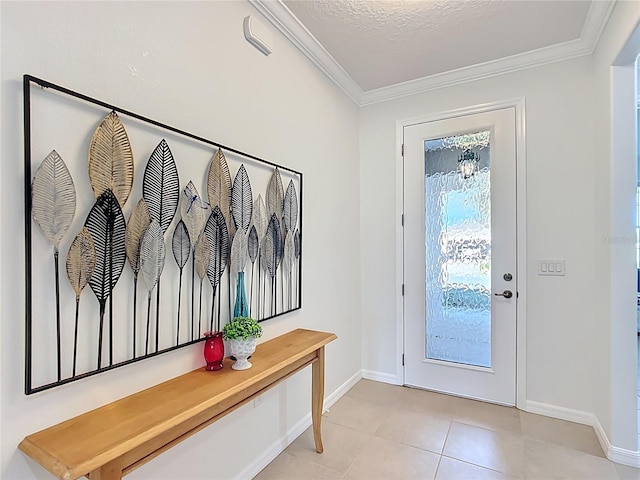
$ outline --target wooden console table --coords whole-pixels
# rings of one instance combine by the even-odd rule
[[[216,372],[207,372],[204,367],[101,407],[26,437],[18,446],[22,451],[60,479],[71,480],[87,475],[90,480],[106,480],[119,479],[185,439],[221,418],[312,363],[312,418],[316,451],[322,454],[321,422],[324,394],[324,346],[337,338],[335,334],[298,329],[258,345],[252,358],[253,368],[243,371],[232,371],[230,359],[225,359],[224,368]]]

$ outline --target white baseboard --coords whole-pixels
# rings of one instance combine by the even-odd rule
[[[335,391],[325,398],[324,405],[325,411],[332,406],[354,386],[358,383],[359,380],[363,378],[362,370],[357,372],[350,378],[339,387]]]
[[[603,428],[598,419],[594,414],[543,403],[527,400],[525,407],[525,411],[550,417],[582,424],[592,426],[599,442],[608,459],[613,462],[637,468],[640,468],[640,452],[625,449],[611,445],[611,444]]]
[[[362,370],[362,378],[395,385],[400,385],[403,383],[396,375],[374,371],[368,370]]]
[[[258,457],[241,472],[236,479],[241,480],[251,480],[281,453],[312,424],[311,413],[308,413],[285,433],[283,436],[274,442],[267,448],[263,454]],[[325,398],[324,405],[325,411],[334,404],[351,388],[362,378],[362,371],[359,371],[350,378],[333,392]]]
[[[595,415],[589,413],[549,404],[527,400],[525,404],[525,411],[532,413],[554,418],[591,426],[594,426]]]

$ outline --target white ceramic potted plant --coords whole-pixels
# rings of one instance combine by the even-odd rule
[[[229,348],[232,356],[236,358],[236,362],[232,365],[232,369],[237,370],[243,370],[251,368],[252,364],[247,360],[255,350],[257,338],[261,337],[263,332],[262,328],[256,320],[249,317],[238,316],[233,318],[229,323],[225,324],[222,331],[224,339],[228,341]]]

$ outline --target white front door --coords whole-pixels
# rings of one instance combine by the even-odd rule
[[[405,384],[507,405],[516,405],[516,304],[517,300],[516,243],[516,154],[515,107],[418,124],[404,127],[404,260]]]

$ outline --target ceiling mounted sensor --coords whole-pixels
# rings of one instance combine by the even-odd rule
[[[250,15],[244,18],[243,28],[245,39],[266,56],[272,53],[271,47],[262,39],[269,38],[269,31],[256,21],[255,23]],[[256,31],[263,38],[259,38],[256,35]]]

